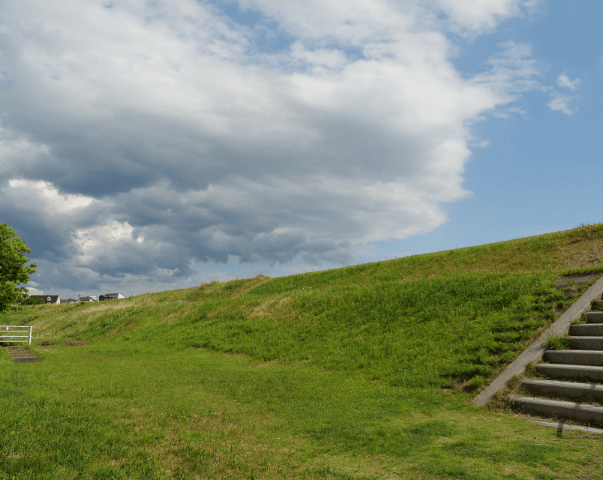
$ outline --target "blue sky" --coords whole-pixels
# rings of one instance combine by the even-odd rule
[[[458,68],[476,69],[471,60],[473,55],[482,55],[492,44],[507,38],[531,45],[533,57],[541,64],[543,85],[554,84],[560,73],[579,80],[575,91],[561,90],[576,97],[572,105],[572,115],[550,110],[548,94],[536,91],[524,93],[514,105],[527,113],[503,119],[493,119],[473,126],[474,135],[492,142],[487,148],[475,149],[465,175],[465,186],[475,194],[473,198],[451,205],[449,222],[444,228],[450,236],[458,236],[462,245],[478,244],[572,228],[584,223],[599,223],[602,219],[595,186],[597,174],[601,167],[601,131],[603,52],[597,19],[603,10],[597,2],[548,2],[531,18],[506,22],[494,33],[469,46]],[[438,236],[436,249],[452,246],[442,236],[448,235],[442,230]]]
[[[596,181],[601,172],[600,148],[603,53],[597,22],[603,9],[596,1],[441,0],[397,2],[382,0],[279,2],[272,0],[146,2],[142,0],[84,1],[59,9],[51,2],[26,1],[0,7],[0,201],[3,218],[32,248],[31,257],[39,266],[29,285],[47,293],[66,295],[119,291],[126,295],[196,285],[208,281],[265,274],[276,276],[494,242],[601,222]]]

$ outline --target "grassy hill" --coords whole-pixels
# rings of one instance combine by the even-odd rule
[[[555,288],[559,278],[580,273],[603,273],[603,224],[529,238],[283,278],[258,277],[95,304],[26,307],[0,316],[0,324],[34,324],[34,350],[45,359],[42,364],[12,365],[4,352],[0,359],[0,438],[10,439],[0,446],[0,470],[9,478],[317,478],[559,478],[594,477],[603,448],[596,434],[562,433],[517,420],[513,414],[472,407],[472,398],[578,297],[588,284]]]

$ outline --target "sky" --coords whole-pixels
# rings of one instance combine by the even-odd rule
[[[603,48],[599,27],[603,3],[594,1],[494,0],[169,0],[24,0],[0,3],[0,216],[27,244],[37,268],[27,286],[35,291],[71,296],[119,292],[127,296],[262,274],[273,277],[359,264],[558,231],[602,221],[598,180],[602,174]]]

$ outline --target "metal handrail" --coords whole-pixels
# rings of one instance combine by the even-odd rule
[[[32,334],[33,326],[28,326],[0,325],[0,342],[11,343],[27,343],[31,346]],[[25,335],[12,335],[2,334],[4,330],[8,333],[28,333]],[[29,340],[4,340],[9,338],[26,338]],[[24,330],[14,330],[16,329],[26,329]]]

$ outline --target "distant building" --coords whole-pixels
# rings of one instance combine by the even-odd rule
[[[34,299],[39,298],[43,300],[47,304],[59,304],[61,303],[59,295],[31,295],[27,298]]]
[[[65,304],[78,303],[78,300],[70,298],[66,298],[68,299],[61,299],[60,302],[61,304]]]
[[[99,301],[103,301],[115,299],[124,299],[125,297],[120,293],[107,293],[103,295],[100,295],[99,297]]]
[[[96,296],[83,296],[85,297],[80,297],[79,300],[81,302],[96,302],[98,301]]]

